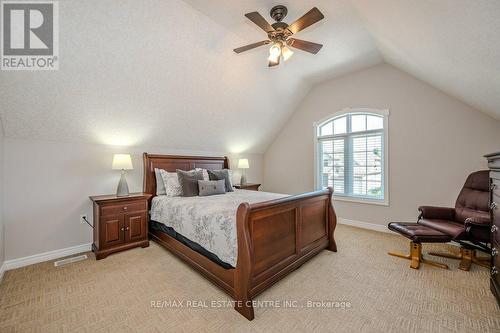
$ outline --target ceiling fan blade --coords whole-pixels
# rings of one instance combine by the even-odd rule
[[[289,38],[287,41],[287,44],[292,47],[308,52],[313,54],[317,54],[319,52],[323,45],[321,44],[311,42],[293,38]]]
[[[245,16],[262,29],[267,33],[271,32],[276,30],[267,22],[267,20],[258,13],[257,11],[245,14]]]
[[[276,62],[270,61],[269,60],[268,67],[272,67],[277,66],[280,64],[280,60],[281,56],[279,57],[278,57]]]
[[[294,34],[302,30],[319,21],[324,18],[324,15],[320,12],[318,8],[314,7],[308,12],[304,15],[288,26],[288,30]]]
[[[251,49],[264,45],[268,44],[272,41],[266,40],[264,41],[262,41],[251,44],[241,47],[237,48],[233,50],[234,52],[239,53],[250,50]]]

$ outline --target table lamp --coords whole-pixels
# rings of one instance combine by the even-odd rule
[[[129,191],[128,186],[125,175],[125,170],[133,170],[133,167],[130,154],[114,154],[113,158],[112,167],[113,170],[121,170],[121,177],[118,186],[116,196],[129,196]]]
[[[241,169],[247,169],[249,168],[249,164],[248,159],[239,159],[238,164],[238,168]],[[242,172],[240,183],[241,185],[245,185],[247,182],[244,170]]]

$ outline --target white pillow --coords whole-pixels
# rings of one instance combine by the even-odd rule
[[[173,197],[177,196],[181,196],[182,192],[182,189],[178,180],[178,177],[176,172],[168,172],[162,169],[160,169],[161,176],[165,185],[165,191],[167,196]]]
[[[162,169],[155,168],[154,171],[155,171],[156,185],[156,195],[165,195],[166,193],[165,183],[164,182],[160,172]]]
[[[207,169],[197,168],[194,169],[198,171],[201,170],[202,170],[203,175],[203,179],[204,181],[208,181],[210,180],[209,177]]]

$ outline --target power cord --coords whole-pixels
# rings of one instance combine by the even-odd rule
[[[82,217],[85,222],[92,228],[93,228],[95,227],[91,224],[90,223],[87,219],[86,217]]]

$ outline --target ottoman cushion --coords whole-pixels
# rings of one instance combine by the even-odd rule
[[[398,233],[408,238],[416,243],[442,243],[450,241],[452,238],[446,234],[439,231],[417,223],[393,222],[388,224],[388,228],[393,231]]]
[[[453,239],[458,239],[463,238],[466,234],[464,224],[460,223],[456,223],[452,221],[447,220],[427,219],[420,219],[418,223],[423,226],[424,226],[440,231],[449,235],[453,237]]]

